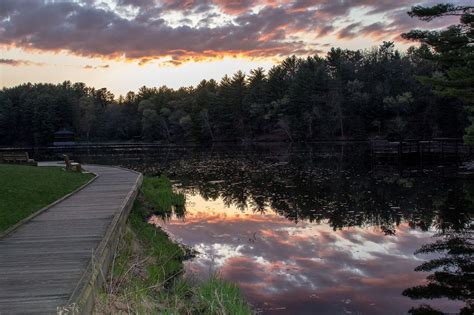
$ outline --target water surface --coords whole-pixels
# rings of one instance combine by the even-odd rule
[[[445,251],[426,250],[425,254],[414,254],[417,250],[438,240],[442,242],[455,236],[472,246],[472,223],[474,186],[471,182],[447,179],[442,175],[450,171],[443,168],[383,166],[373,164],[364,145],[319,145],[300,147],[232,147],[204,150],[179,150],[119,158],[122,165],[133,167],[150,175],[165,173],[174,181],[175,188],[186,194],[186,212],[166,217],[151,216],[150,222],[164,229],[179,241],[197,251],[197,256],[185,263],[187,275],[203,279],[216,272],[239,285],[249,302],[260,312],[267,314],[405,314],[412,308],[424,303],[448,313],[458,313],[463,303],[445,298],[414,300],[401,294],[406,289],[427,283],[426,278],[431,272],[415,271],[416,267],[427,261],[438,258],[451,259]],[[473,275],[461,274],[454,286],[461,284]],[[421,297],[432,297],[433,293],[425,290]]]

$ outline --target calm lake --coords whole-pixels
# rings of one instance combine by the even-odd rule
[[[421,169],[417,166],[401,171],[398,167],[375,165],[371,161],[367,144],[321,144],[309,146],[276,145],[239,147],[225,146],[204,148],[167,148],[122,152],[107,156],[91,153],[80,157],[83,161],[124,165],[152,176],[164,173],[173,180],[174,187],[186,195],[186,209],[167,218],[152,216],[149,222],[163,228],[175,239],[196,251],[196,256],[186,262],[186,276],[205,278],[215,272],[239,285],[245,296],[258,312],[265,314],[407,314],[410,309],[424,303],[448,313],[457,313],[464,304],[443,297],[455,288],[468,283],[467,275],[460,274],[446,286],[442,280],[437,283],[437,291],[424,290],[421,296],[437,298],[415,300],[401,294],[404,290],[427,283],[426,279],[433,271],[415,271],[416,267],[428,261],[443,263],[453,271],[458,261],[448,250],[452,239],[472,247],[472,222],[474,194],[474,181],[464,181],[446,178],[448,168],[438,167]],[[426,249],[424,253],[415,254],[422,246]],[[438,246],[428,246],[437,241]]]

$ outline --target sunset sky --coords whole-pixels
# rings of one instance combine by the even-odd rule
[[[201,0],[87,0],[65,1],[43,0],[0,0],[0,86],[8,87],[27,82],[45,82],[58,83],[65,80],[80,81],[97,88],[106,87],[116,94],[124,94],[130,90],[135,91],[142,86],[155,86],[166,85],[172,87],[194,85],[202,79],[219,79],[226,74],[231,74],[240,69],[246,72],[253,68],[260,66],[266,69],[288,55],[304,56],[317,54],[324,55],[332,46],[353,49],[366,49],[388,40],[395,41],[400,49],[406,49],[410,43],[404,42],[399,37],[400,33],[415,28],[434,29],[451,24],[456,20],[450,19],[435,20],[429,23],[410,18],[406,13],[413,4],[432,5],[443,1],[369,0],[302,0],[298,1],[276,0],[243,1]],[[469,1],[459,0],[450,3],[466,3]]]

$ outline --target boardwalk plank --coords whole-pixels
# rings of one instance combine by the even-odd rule
[[[91,260],[92,254],[103,238],[114,217],[120,212],[136,183],[139,174],[128,170],[104,166],[86,165],[86,169],[99,175],[96,180],[79,192],[57,204],[20,227],[11,234],[0,240],[0,314],[56,314],[58,306],[65,305],[79,282]]]

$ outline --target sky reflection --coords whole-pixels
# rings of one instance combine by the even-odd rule
[[[418,305],[420,301],[414,301],[401,295],[402,291],[410,286],[424,283],[427,274],[413,269],[428,256],[418,257],[412,253],[431,240],[432,231],[424,232],[410,228],[407,223],[401,223],[396,229],[396,235],[385,235],[379,227],[350,227],[335,231],[324,220],[319,223],[301,220],[297,224],[271,211],[255,212],[248,209],[242,210],[219,197],[214,200],[206,200],[198,194],[187,194],[186,217],[181,219],[174,217],[166,222],[157,217],[151,217],[151,222],[162,227],[178,240],[200,252],[196,258],[186,262],[187,272],[201,278],[207,277],[210,273],[218,271],[224,278],[237,282],[246,297],[256,308],[264,313],[291,314],[406,314],[410,307]],[[429,303],[447,312],[457,312],[460,304],[442,299]]]

